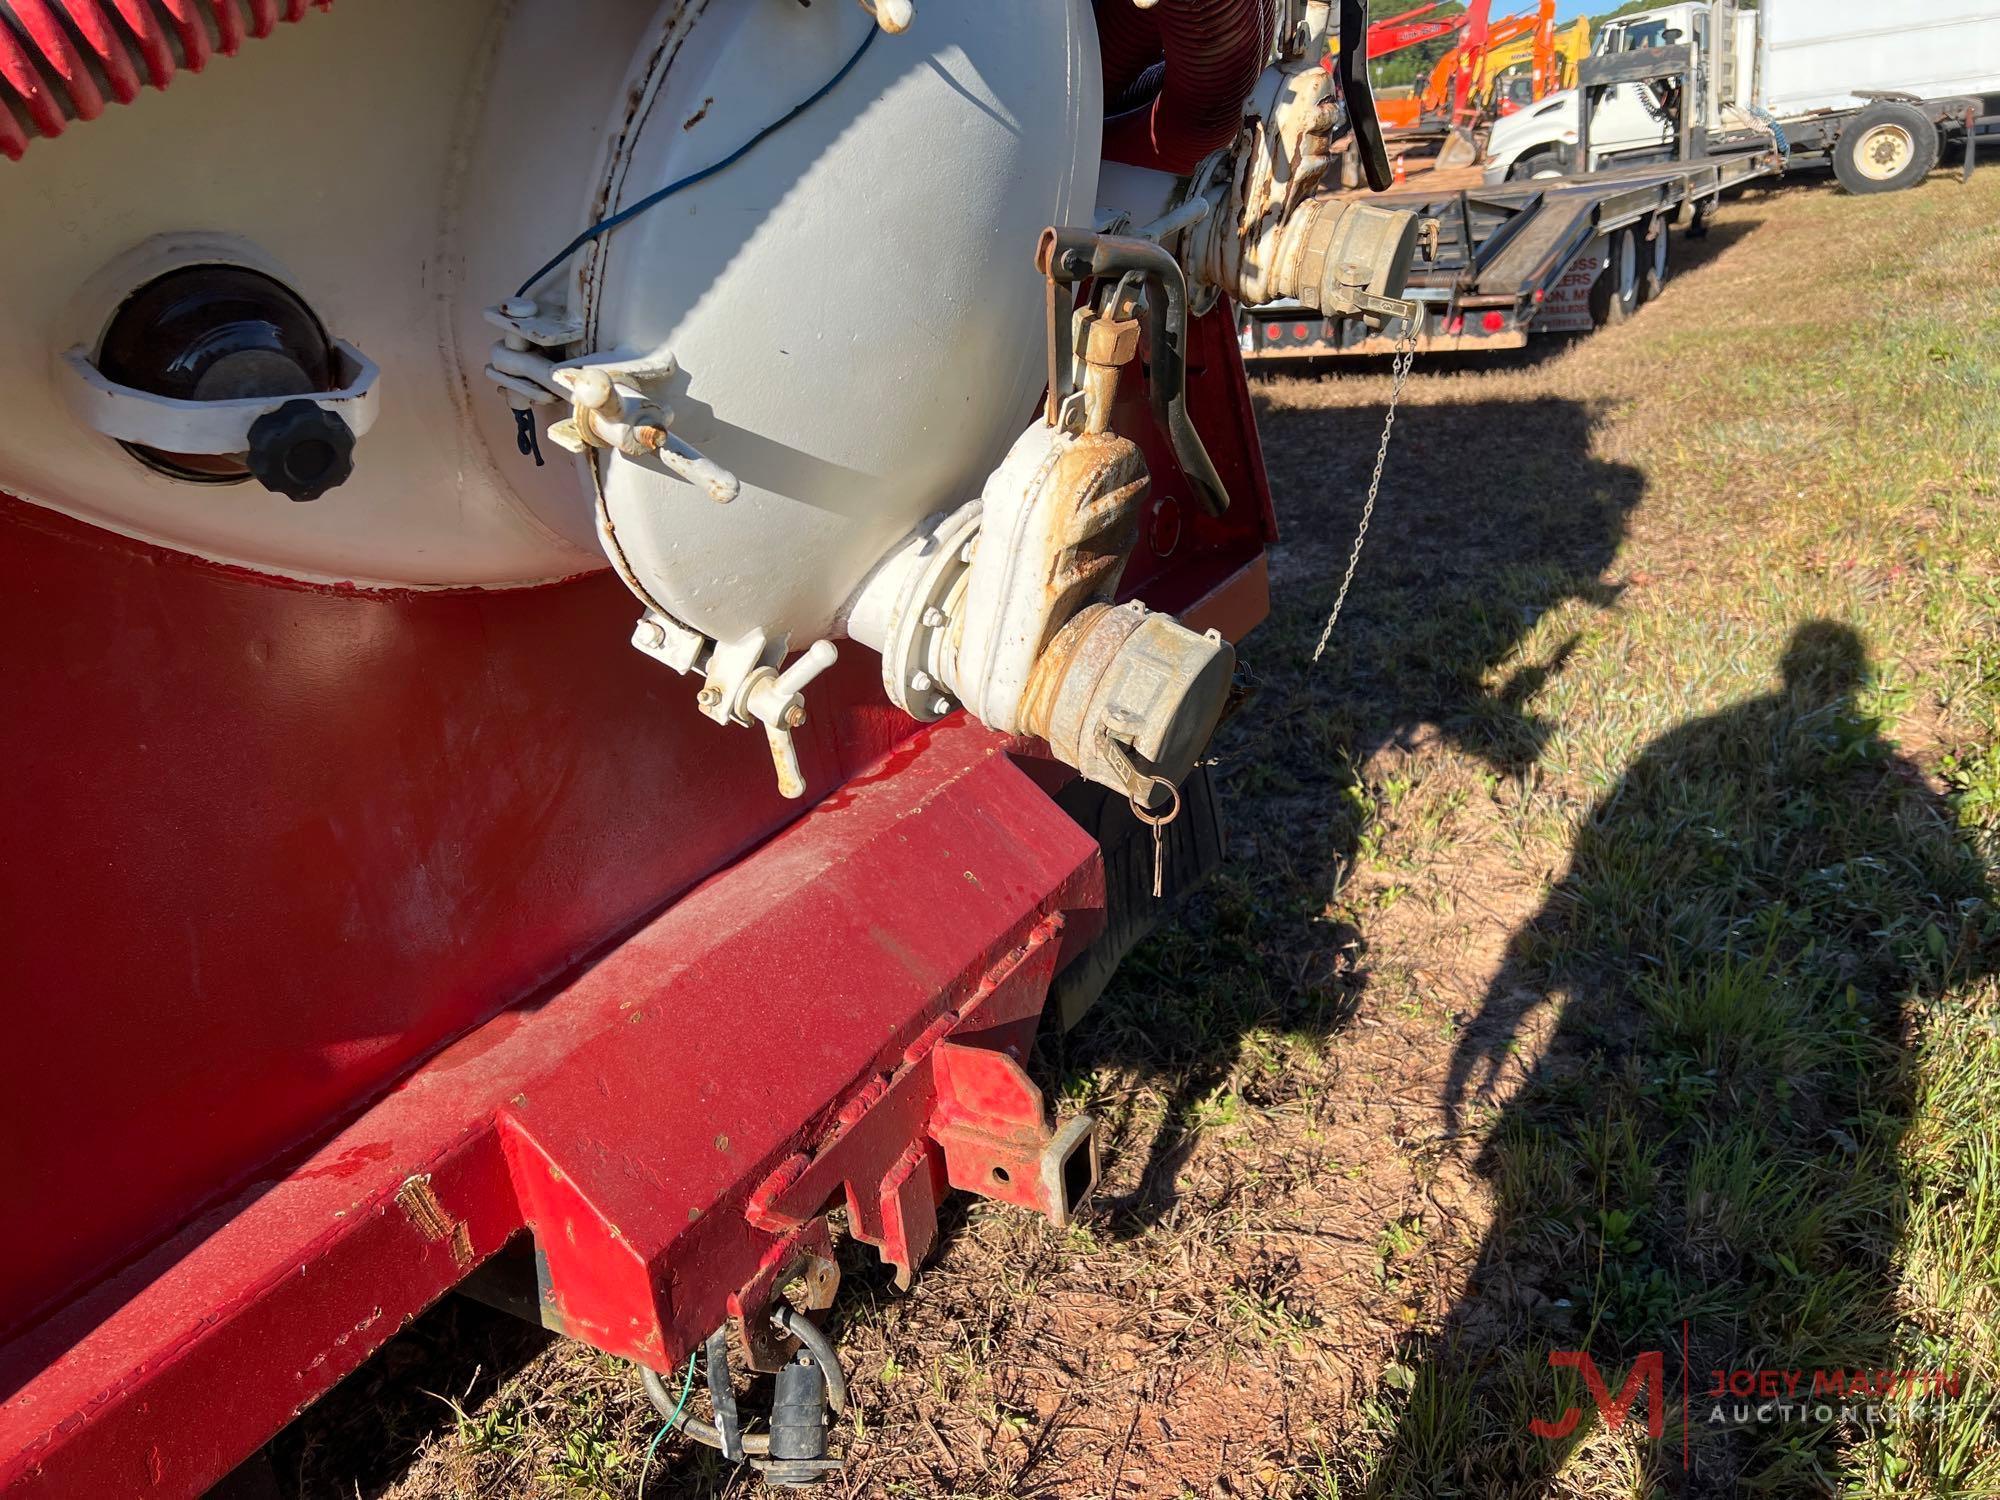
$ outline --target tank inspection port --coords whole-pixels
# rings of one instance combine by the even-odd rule
[[[353,474],[355,443],[376,415],[376,367],[351,346],[330,337],[321,319],[298,293],[271,274],[239,264],[203,262],[176,266],[145,281],[123,298],[105,324],[94,353],[73,347],[61,359],[67,403],[87,425],[112,438],[148,468],[181,482],[230,486],[251,480],[294,501],[315,500]]]

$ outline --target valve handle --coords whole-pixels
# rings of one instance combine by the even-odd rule
[[[807,721],[802,696],[804,687],[837,661],[837,649],[831,640],[816,640],[782,675],[765,666],[754,673],[743,701],[750,715],[764,724],[781,793],[789,799],[803,796],[805,787],[792,732]]]
[[[834,664],[838,657],[837,649],[831,640],[822,639],[817,641],[777,678],[775,686],[777,691],[788,698],[799,695],[807,684]]]

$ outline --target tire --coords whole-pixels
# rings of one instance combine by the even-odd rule
[[[1523,181],[1556,178],[1565,175],[1568,169],[1567,153],[1560,146],[1548,145],[1531,149],[1510,165],[1507,176],[1508,181]]]
[[[1833,169],[1842,186],[1852,194],[1877,194],[1907,189],[1924,179],[1938,162],[1941,147],[1936,125],[1912,105],[1893,101],[1878,101],[1861,110],[1843,130],[1833,150]]]
[[[1625,321],[1638,307],[1641,293],[1640,244],[1630,227],[1614,231],[1607,242],[1606,262],[1589,293],[1589,305],[1593,321],[1599,327],[1615,326]]]
[[[1671,243],[1669,225],[1662,218],[1651,241],[1641,241],[1639,246],[1643,269],[1640,276],[1639,295],[1642,303],[1649,303],[1659,295],[1670,277]]]

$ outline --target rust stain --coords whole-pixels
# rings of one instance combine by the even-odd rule
[[[707,96],[702,104],[683,124],[682,129],[686,131],[691,130],[704,118],[715,101],[713,96]]]
[[[455,1262],[461,1266],[470,1266],[473,1256],[468,1227],[465,1223],[450,1216],[436,1195],[430,1173],[409,1176],[398,1188],[396,1200],[414,1226],[430,1243],[448,1242]]]

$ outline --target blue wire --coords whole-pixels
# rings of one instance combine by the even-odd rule
[[[683,1386],[673,1411],[652,1440],[648,1448],[642,1468],[638,1490],[639,1500],[643,1500],[646,1482],[658,1445],[674,1427],[686,1406],[691,1392],[695,1371],[696,1355],[692,1351],[689,1357]]]
[[[773,134],[827,95],[855,68],[878,34],[879,27],[871,21],[860,45],[837,72],[815,92],[720,161],[673,182],[584,230],[521,285],[515,296],[524,296],[544,277],[561,266],[579,249],[670,197],[728,168]]]

